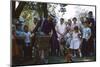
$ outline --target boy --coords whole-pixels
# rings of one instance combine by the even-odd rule
[[[24,27],[24,33],[25,39],[24,40],[25,44],[24,53],[25,57],[28,59],[32,58],[32,51],[31,42],[30,37],[31,39],[31,34],[28,30],[28,26],[26,24]]]
[[[88,21],[85,21],[84,26],[84,28],[82,30],[83,35],[82,36],[83,40],[81,48],[83,58],[84,56],[88,56],[88,49],[87,51],[88,47],[88,40],[90,39],[91,35],[91,29],[89,28]]]

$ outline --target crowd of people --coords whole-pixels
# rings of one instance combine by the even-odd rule
[[[22,26],[22,24],[18,23],[13,26],[12,31],[12,47],[13,51],[12,53],[13,57],[17,57],[16,56],[19,58],[26,57],[24,58],[32,59],[33,52],[31,51],[33,51],[32,47],[33,48],[37,49],[38,52],[35,53],[39,53],[39,51],[40,51],[41,56],[45,56],[46,55],[41,55],[43,54],[47,53],[45,52],[48,50],[48,55],[53,56],[64,56],[67,61],[67,62],[71,62],[72,61],[72,57],[86,57],[95,56],[95,47],[96,43],[95,45],[96,33],[96,25],[95,18],[93,18],[93,13],[91,10],[88,14],[88,17],[81,17],[80,19],[75,17],[71,18],[73,19],[68,19],[67,23],[66,21],[65,23],[65,18],[60,18],[60,20],[59,22],[55,22],[53,17],[50,16],[50,14],[47,18],[47,19],[40,18],[40,20],[39,20],[36,18],[34,18],[34,20],[35,28],[31,31],[29,31],[29,27],[28,25],[24,25],[23,29]],[[36,36],[48,36],[46,35],[50,36],[49,44],[48,42],[49,47],[47,50],[43,50],[42,52],[42,50],[38,50],[39,47],[35,44],[36,38],[35,40]],[[35,57],[41,57],[39,56],[35,55],[37,56]],[[78,21],[79,19],[80,21],[80,22]],[[18,46],[15,46],[16,45]]]

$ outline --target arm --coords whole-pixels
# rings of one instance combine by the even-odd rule
[[[91,36],[91,29],[89,28],[88,32],[89,32],[88,36],[89,34],[88,39],[89,40]]]
[[[57,24],[55,27],[57,33],[61,35],[63,35],[59,32]]]

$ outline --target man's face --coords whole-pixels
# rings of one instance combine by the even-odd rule
[[[62,25],[64,23],[64,19],[61,19],[60,22]]]
[[[73,21],[75,24],[77,20],[75,19],[73,19]]]
[[[48,20],[50,21],[51,20],[51,16],[48,16]]]

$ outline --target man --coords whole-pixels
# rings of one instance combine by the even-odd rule
[[[64,35],[66,34],[66,24],[64,23],[64,19],[62,17],[60,20],[60,23],[57,23],[56,27],[56,31],[58,36],[58,39],[60,47],[60,54],[63,55],[64,55],[63,50],[64,49],[62,43],[61,45],[61,41],[65,40],[64,39]]]

